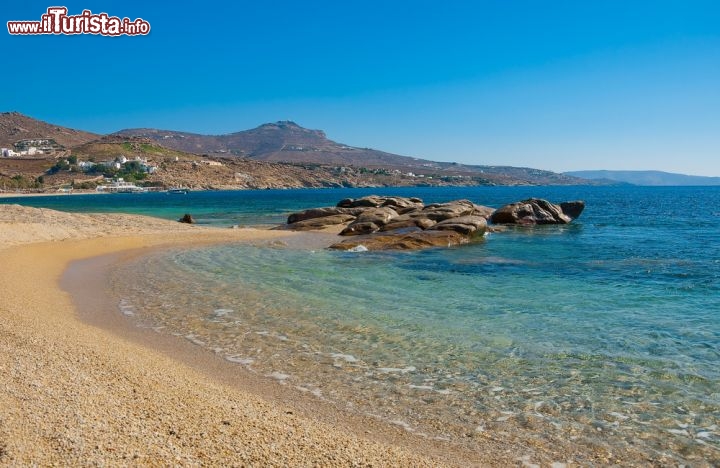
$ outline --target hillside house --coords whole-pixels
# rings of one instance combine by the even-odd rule
[[[19,155],[27,155],[29,156],[41,154],[50,155],[54,154],[59,151],[64,151],[65,147],[57,143],[54,139],[44,138],[33,138],[31,139],[23,139],[18,141],[14,144],[15,150]]]

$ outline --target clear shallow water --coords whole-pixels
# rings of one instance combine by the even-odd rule
[[[191,213],[199,223],[219,226],[276,224],[284,222],[289,213],[310,207],[333,205],[342,198],[351,197],[356,198],[366,195],[380,193],[387,195],[418,196],[424,199],[427,203],[469,197],[487,200],[487,204],[501,204],[532,196],[552,198],[555,194],[577,198],[585,193],[585,188],[575,187],[476,187],[418,188],[407,187],[403,188],[258,190],[234,191],[205,191],[191,192],[185,195],[156,192],[137,194],[68,195],[0,198],[0,204],[17,203],[28,206],[49,208],[73,212],[117,212],[147,215],[170,219],[177,219],[186,213]]]
[[[581,218],[569,226],[514,229],[491,235],[477,244],[454,249],[406,253],[336,253],[307,245],[301,240],[160,252],[125,265],[114,272],[119,308],[143,325],[182,336],[260,374],[311,393],[329,403],[382,418],[429,436],[469,440],[489,434],[510,434],[528,444],[568,444],[613,453],[637,452],[652,460],[720,464],[720,207],[720,188],[676,188],[502,187],[463,189],[269,191],[234,194],[214,208],[199,200],[196,210],[208,210],[207,219],[233,220],[228,224],[280,218],[294,209],[331,204],[343,197],[369,193],[419,195],[428,202],[464,198],[494,207],[532,195],[559,201],[585,198],[587,207]],[[274,206],[271,217],[263,218],[269,192]]]

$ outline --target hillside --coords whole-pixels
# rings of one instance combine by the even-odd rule
[[[564,173],[567,175],[593,180],[607,180],[643,186],[715,186],[720,185],[720,177],[712,177],[696,176],[658,171],[624,171],[602,170],[588,170],[586,171],[574,171]]]
[[[161,188],[179,186],[195,189],[243,189],[410,186],[422,184],[436,186],[459,185],[479,185],[484,179],[447,177],[429,178],[417,178],[380,169],[372,170],[361,168],[331,166],[307,163],[278,163],[239,157],[226,158],[202,156],[167,148],[147,138],[112,135],[88,142],[73,148],[73,158],[52,156],[28,158],[0,158],[0,192],[21,190],[37,192],[50,191],[69,186],[79,189],[93,190],[97,184],[102,183],[104,169],[90,169],[85,172],[75,163],[71,164],[69,160],[101,162],[112,160],[123,156],[129,160],[139,158],[155,168],[153,173],[116,174],[128,180],[133,180],[142,185]]]
[[[358,148],[331,141],[321,130],[309,130],[289,121],[264,124],[254,129],[223,135],[207,135],[152,129],[130,129],[103,136],[50,124],[13,112],[0,114],[0,137],[6,147],[11,148],[19,139],[34,138],[52,139],[63,148],[29,156],[0,157],[0,188],[7,190],[27,189],[38,190],[72,184],[76,187],[91,187],[106,171],[90,170],[74,167],[76,161],[104,162],[123,156],[129,159],[139,158],[156,167],[157,171],[142,178],[144,183],[160,186],[180,185],[197,188],[333,187],[337,186],[542,185],[596,184],[586,180],[539,169],[502,166],[479,166],[424,160],[366,148]]]
[[[128,129],[117,132],[118,136],[147,138],[167,147],[188,152],[226,157],[240,156],[262,161],[319,164],[333,166],[352,166],[360,168],[379,169],[436,178],[475,179],[477,184],[494,185],[555,185],[594,184],[585,180],[557,173],[535,169],[504,166],[481,166],[432,161],[365,148],[353,147],[328,139],[323,131],[306,129],[291,121],[264,124],[254,129],[222,135],[203,135],[169,130],[147,129]]]
[[[81,159],[104,160],[115,158],[121,154],[131,159],[136,157],[147,158],[159,157],[160,158],[172,158],[176,157],[188,159],[197,159],[196,155],[187,153],[164,147],[149,139],[141,138],[125,138],[114,136],[105,136],[72,148],[72,153]]]
[[[66,148],[70,148],[90,141],[99,138],[99,135],[88,132],[72,129],[55,125],[31,118],[17,112],[4,112],[0,114],[0,147],[5,148],[13,148],[13,146],[18,140],[34,138],[43,138],[52,139]]]
[[[383,152],[375,150],[352,147],[329,140],[323,131],[306,129],[290,121],[262,124],[254,129],[222,135],[205,135],[167,130],[147,129],[128,129],[119,131],[114,135],[150,138],[166,147],[198,154],[243,156],[258,160],[280,162],[297,162],[336,165],[351,165],[368,167],[383,166],[416,166],[417,159]]]

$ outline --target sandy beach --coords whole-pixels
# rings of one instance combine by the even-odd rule
[[[504,446],[489,439],[481,445],[487,449],[472,454],[441,441],[429,441],[392,426],[326,409],[284,390],[268,390],[268,384],[255,381],[239,369],[210,356],[194,357],[190,346],[172,341],[153,345],[136,331],[97,325],[79,315],[70,294],[61,289],[58,283],[71,261],[131,252],[138,254],[147,249],[203,243],[260,241],[294,234],[281,231],[242,229],[215,229],[132,215],[71,214],[6,204],[0,208],[0,283],[2,297],[0,312],[0,465],[117,465],[332,466],[423,466],[496,464],[518,458],[517,447]]]

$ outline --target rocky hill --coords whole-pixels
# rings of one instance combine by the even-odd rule
[[[222,135],[205,135],[167,130],[149,129],[128,129],[119,131],[115,135],[150,138],[167,147],[197,154],[242,156],[258,160],[280,162],[296,162],[335,165],[350,165],[368,167],[385,166],[404,166],[411,167],[417,165],[417,159],[365,148],[356,148],[329,140],[323,131],[304,128],[291,121],[262,124],[254,129]]]
[[[96,139],[101,136],[88,132],[68,128],[55,125],[31,118],[17,112],[4,112],[0,114],[0,147],[12,149],[15,143],[19,140],[37,138],[53,139],[59,144],[66,148],[71,148]]]
[[[554,185],[589,184],[587,180],[537,169],[502,166],[477,166],[431,161],[345,145],[328,139],[323,131],[306,129],[290,121],[264,124],[254,129],[223,135],[207,135],[152,129],[131,129],[104,136],[57,126],[12,112],[0,114],[0,139],[6,147],[12,147],[19,139],[34,138],[52,139],[63,146],[63,151],[32,157],[0,158],[0,189],[10,190],[25,189],[41,190],[71,184],[76,187],[92,188],[103,172],[83,170],[75,161],[103,162],[124,156],[129,159],[140,158],[158,169],[142,178],[142,183],[160,186],[184,186],[194,188],[227,188],[340,187],[482,185]]]
[[[193,189],[257,189],[280,188],[361,187],[432,185],[477,185],[482,181],[471,178],[421,178],[390,172],[386,170],[323,165],[308,163],[280,163],[256,160],[240,157],[227,158],[202,156],[167,148],[148,138],[111,135],[79,145],[72,149],[73,158],[51,156],[39,158],[0,158],[0,191],[50,191],[69,186],[79,189],[93,190],[103,179],[103,170],[83,170],[78,163],[88,161],[99,163],[124,157],[131,161],[139,158],[158,169],[150,174],[141,174],[142,178],[135,180],[138,184],[161,188],[181,186]],[[136,174],[117,174],[128,180],[134,180]]]
[[[238,156],[264,161],[320,164],[325,165],[362,167],[370,169],[379,169],[436,178],[471,178],[482,184],[515,185],[522,184],[553,185],[588,184],[587,180],[543,170],[502,166],[481,166],[432,161],[389,153],[367,148],[353,147],[328,139],[323,131],[306,129],[291,121],[264,124],[254,129],[222,135],[203,135],[169,130],[147,129],[128,129],[117,132],[117,136],[149,138],[166,147],[193,153],[227,157]]]

